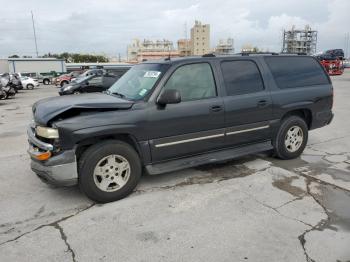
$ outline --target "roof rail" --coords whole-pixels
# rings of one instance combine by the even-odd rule
[[[243,53],[238,53],[238,55],[246,56],[253,55],[279,55],[279,53],[273,52],[241,52]]]
[[[210,53],[202,55],[202,57],[216,57],[213,53]]]
[[[296,55],[294,56],[299,55],[307,55],[307,53],[290,53],[286,52],[284,53],[279,53],[282,55]]]

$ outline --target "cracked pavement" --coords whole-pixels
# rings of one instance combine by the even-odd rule
[[[31,116],[30,106],[36,99],[56,95],[57,90],[53,87],[42,86],[38,89],[21,91],[15,99],[0,102],[0,179],[0,261],[309,261],[350,261],[350,158],[350,126],[348,122],[350,91],[350,70],[343,75],[332,78],[335,90],[334,122],[329,126],[310,132],[308,146],[300,158],[288,161],[275,159],[265,154],[253,155],[224,163],[208,165],[157,176],[144,176],[133,194],[120,201],[103,205],[91,203],[77,188],[54,188],[44,184],[30,171],[25,130]]]

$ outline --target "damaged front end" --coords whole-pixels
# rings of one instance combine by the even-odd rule
[[[29,146],[28,152],[31,158],[31,168],[37,175],[43,181],[50,184],[62,186],[69,186],[77,184],[78,177],[76,157],[74,149],[70,150],[61,151],[57,145],[56,138],[47,138],[39,136],[37,131],[43,128],[32,123],[28,128],[27,131]],[[39,131],[39,134],[43,135],[43,131]]]
[[[33,105],[33,121],[27,130],[29,145],[28,152],[31,158],[31,169],[45,182],[56,185],[64,186],[68,186],[77,184],[78,178],[78,172],[75,145],[65,146],[70,141],[69,137],[74,130],[65,130],[64,126],[57,127],[56,124],[60,123],[60,121],[99,112],[112,111],[122,109],[128,109],[132,107],[133,102],[115,97],[105,94],[89,94],[69,97],[55,97],[41,100]],[[84,122],[75,121],[77,129],[83,128]]]

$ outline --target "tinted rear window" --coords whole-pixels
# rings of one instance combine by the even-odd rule
[[[316,60],[311,57],[299,57],[265,57],[265,61],[270,69],[278,87],[283,89],[286,88],[293,88],[307,86],[326,84],[330,84],[328,78],[323,70],[321,66]]]
[[[221,63],[221,67],[226,88],[228,96],[234,95],[238,95],[258,92],[263,90],[264,87],[260,73],[255,63],[251,61],[225,61]]]

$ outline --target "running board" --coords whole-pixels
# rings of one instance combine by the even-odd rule
[[[205,154],[198,155],[180,159],[172,160],[166,162],[154,164],[147,165],[146,168],[148,174],[153,175],[170,172],[201,165],[211,163],[223,161],[232,159],[247,155],[261,152],[269,150],[273,148],[271,141],[266,141],[260,143],[252,144],[240,147],[233,148],[212,152]]]

